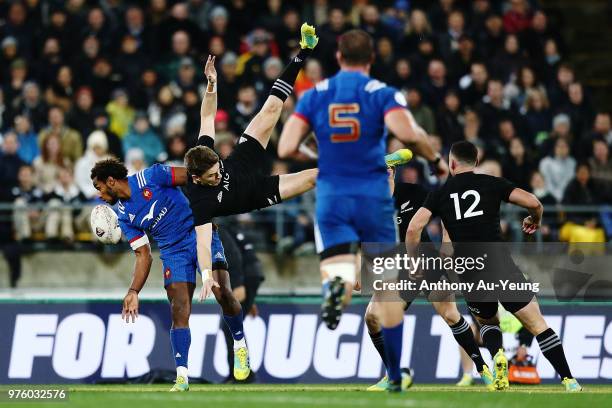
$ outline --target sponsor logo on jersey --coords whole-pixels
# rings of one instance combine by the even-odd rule
[[[150,228],[151,230],[155,228],[161,219],[166,215],[168,211],[167,207],[163,207],[159,214],[158,214]]]
[[[151,206],[149,211],[142,219],[140,225],[142,226],[144,222],[148,220],[152,220],[154,216],[154,212],[157,201],[157,199]]]
[[[153,194],[151,190],[148,188],[144,188],[142,191],[143,198],[148,201],[152,198]]]
[[[130,213],[129,216],[130,223],[131,222],[133,222],[135,217],[135,215]]]
[[[217,199],[219,203],[222,201],[222,196],[223,192],[221,190],[217,196]]]
[[[407,208],[410,204],[410,200],[408,200],[408,201],[402,204],[401,203],[400,209],[400,213],[404,213],[406,212],[414,209],[414,207],[412,206],[408,208]]]

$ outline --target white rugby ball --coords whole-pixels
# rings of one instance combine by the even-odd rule
[[[122,233],[118,221],[118,217],[111,207],[104,205],[97,205],[92,211],[90,220],[92,231],[95,234],[99,241],[105,244],[117,244],[121,238]]]

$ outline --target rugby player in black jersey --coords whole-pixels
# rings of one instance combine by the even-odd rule
[[[469,324],[458,311],[453,294],[449,292],[429,292],[425,294],[438,314],[442,317],[449,326],[457,342],[473,360],[485,384],[489,389],[493,390],[493,377],[481,354]],[[389,183],[397,212],[396,221],[398,228],[400,242],[404,240],[410,221],[427,197],[428,192],[422,185],[411,183],[395,182],[395,166],[388,161]],[[364,319],[372,342],[386,366],[386,361],[382,329],[379,317],[378,302],[373,297],[368,305]],[[405,303],[405,310],[407,310],[420,291],[405,291],[400,293],[402,299]],[[386,374],[379,382],[369,387],[367,391],[385,391],[388,386],[388,378]],[[443,276],[441,272],[434,272],[437,276],[427,276],[426,279],[436,281]],[[430,241],[427,231],[423,230],[421,236],[422,241]],[[395,154],[396,157],[410,157],[413,155],[402,155]],[[404,369],[402,375],[412,375]],[[392,156],[388,155],[386,159]]]
[[[506,179],[482,174],[475,174],[474,170],[478,163],[476,146],[466,141],[461,141],[452,145],[449,156],[449,166],[452,177],[438,190],[430,192],[422,206],[411,220],[407,231],[406,240],[408,246],[414,248],[421,240],[421,233],[432,217],[439,216],[443,223],[456,250],[459,244],[462,250],[473,251],[475,246],[462,243],[493,243],[502,241],[500,226],[500,206],[502,202],[509,202],[527,210],[529,214],[523,221],[522,228],[526,234],[533,234],[539,229],[544,207],[533,194],[516,187]],[[506,310],[514,314],[527,330],[536,336],[542,352],[560,376],[567,392],[581,391],[583,389],[572,375],[567,362],[561,341],[555,332],[545,322],[533,293],[524,293],[516,299],[508,300],[508,296],[499,299]],[[502,349],[502,336],[497,315],[499,294],[495,294],[496,298],[485,301],[475,301],[468,299],[468,308],[482,326],[481,335],[484,343],[494,356],[495,370],[495,389],[508,389],[507,360]],[[506,278],[516,283],[523,283],[527,281],[509,255],[502,253],[493,269],[502,270]],[[475,280],[476,273],[467,272],[458,275],[460,280],[465,281]]]

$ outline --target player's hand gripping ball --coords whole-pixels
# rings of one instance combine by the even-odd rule
[[[121,238],[122,233],[118,223],[118,217],[111,207],[104,205],[97,205],[92,211],[90,220],[92,231],[101,243],[106,244],[117,244]]]

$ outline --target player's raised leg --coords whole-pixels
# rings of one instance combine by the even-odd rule
[[[537,301],[534,298],[531,302],[517,311],[513,311],[513,313],[528,331],[532,333],[536,338],[543,354],[555,369],[561,378],[567,392],[577,392],[582,391],[582,387],[573,376],[570,370],[561,341],[555,331],[548,326],[542,315]]]
[[[191,340],[191,335],[189,327],[189,318],[191,311],[191,302],[196,284],[189,282],[173,282],[166,286],[167,295],[170,302],[172,321],[172,326],[170,332],[171,345],[176,367],[177,374],[175,383],[170,391],[174,392],[189,391],[188,376],[188,356]]]
[[[293,90],[293,85],[301,68],[305,65],[305,62],[318,42],[314,27],[304,23],[301,28],[301,32],[300,51],[285,68],[278,79],[274,82],[269,95],[261,109],[248,125],[244,133],[258,140],[264,148],[267,147],[271,133],[279,120],[284,102]]]

